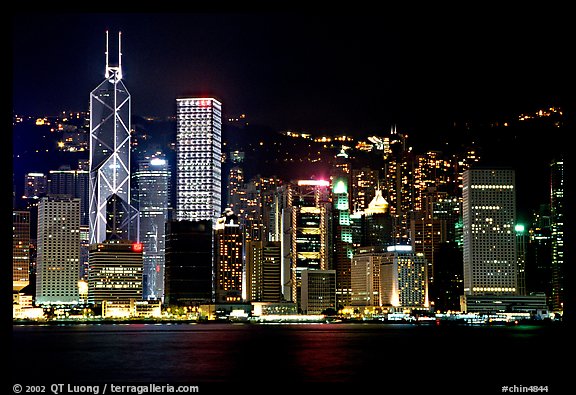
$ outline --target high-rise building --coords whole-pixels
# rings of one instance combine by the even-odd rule
[[[115,239],[138,240],[138,213],[130,204],[130,163],[131,97],[122,80],[121,49],[121,33],[119,33],[118,50],[118,66],[109,66],[108,47],[108,31],[106,37],[106,57],[105,80],[90,93],[90,175],[89,198],[90,244],[100,243],[109,239]]]
[[[164,302],[168,305],[195,305],[213,302],[213,269],[212,262],[213,247],[212,243],[213,237],[212,220],[194,221],[183,221],[170,221],[166,222],[165,267],[165,275]]]
[[[384,253],[381,247],[359,247],[352,260],[351,275],[351,306],[381,306],[380,293],[381,282],[380,277],[380,269],[383,262]]]
[[[80,199],[74,198],[45,197],[40,200],[38,208],[37,257],[36,280],[36,304],[42,305],[47,304],[75,304],[79,302],[79,293],[78,289],[80,252]]]
[[[143,247],[142,243],[125,240],[108,240],[101,243],[91,244],[89,258],[90,269],[88,283],[88,302],[94,304],[101,304],[106,301],[120,300],[125,301],[132,299],[142,300],[142,259]]]
[[[551,221],[551,233],[552,259],[551,263],[552,287],[551,303],[554,310],[562,310],[566,296],[566,271],[564,259],[564,222],[565,218],[564,197],[564,164],[562,159],[553,160],[550,166],[551,172],[551,199],[550,203]]]
[[[143,299],[161,299],[164,294],[165,239],[165,224],[168,219],[168,206],[170,194],[170,174],[167,161],[159,157],[152,157],[138,161],[138,169],[133,175],[136,193],[135,199],[140,213],[140,240],[144,246],[143,255]]]
[[[330,309],[337,310],[336,291],[336,274],[335,270],[311,270],[307,269],[302,271],[301,309],[303,314],[322,314],[325,310]]]
[[[410,214],[414,207],[414,192],[415,188],[414,179],[414,156],[411,148],[406,146],[407,135],[398,133],[394,130],[391,136],[395,137],[390,144],[391,153],[387,157],[384,164],[384,188],[387,192],[387,200],[389,203],[389,209],[393,222],[393,234],[394,244],[410,244]]]
[[[381,282],[380,291],[381,305],[399,308],[420,309],[429,308],[427,278],[427,263],[422,253],[414,253],[411,246],[405,245],[387,246],[387,251],[383,256],[383,263],[380,268],[380,276]]]
[[[281,287],[281,247],[280,242],[269,242],[257,240],[246,241],[246,294],[247,300],[255,302],[278,302],[282,300]]]
[[[368,206],[364,211],[364,235],[361,242],[363,246],[373,246],[383,248],[393,244],[393,224],[389,209],[389,204],[382,195],[382,191],[379,189],[375,191],[374,198],[369,202]]]
[[[288,200],[289,225],[290,251],[290,283],[291,293],[290,300],[300,304],[301,274],[303,270],[327,270],[331,265],[331,228],[330,224],[331,210],[329,182],[324,180],[299,180],[294,188],[289,190],[290,196]]]
[[[246,300],[253,302],[261,302],[263,297],[263,240],[245,240],[245,253],[246,279],[245,283],[246,293]]]
[[[468,169],[463,176],[463,220],[464,242],[464,295],[518,295],[518,275],[515,227],[516,215],[515,175],[513,170],[507,169]]]
[[[89,235],[89,170],[85,169],[86,165],[84,160],[80,160],[78,170],[71,170],[69,166],[61,166],[59,170],[53,170],[49,171],[48,182],[48,196],[66,196],[80,199],[80,235],[81,239],[80,256],[80,278],[86,280],[88,276]]]
[[[353,254],[353,242],[350,216],[351,212],[349,188],[350,175],[344,172],[338,172],[332,179],[333,222],[332,226],[333,232],[333,269],[336,270],[336,290],[338,305],[343,307],[350,304],[351,290],[351,262]]]
[[[13,251],[12,255],[13,265],[13,291],[19,291],[25,287],[30,283],[30,215],[29,211],[23,211],[15,210],[12,215],[13,225]]]
[[[446,241],[438,246],[435,256],[436,262],[433,287],[429,286],[429,295],[430,303],[434,303],[434,310],[439,310],[444,312],[449,310],[456,311],[460,310],[461,303],[460,298],[463,293],[463,256],[461,248],[453,241]]]
[[[262,257],[262,302],[278,302],[282,300],[281,289],[281,247],[280,242],[264,242]]]
[[[214,225],[222,212],[221,201],[221,144],[222,106],[220,102],[213,98],[182,98],[177,100],[177,130],[176,143],[177,160],[176,215],[178,220],[189,220],[193,221],[210,220]]]
[[[223,216],[218,219],[215,228],[215,252],[214,257],[215,264],[214,268],[215,272],[215,291],[217,303],[234,302],[238,302],[242,301],[242,288],[244,270],[243,269],[243,245],[242,230],[237,217],[228,207]]]
[[[552,250],[550,204],[542,204],[537,212],[533,213],[532,225],[529,230],[529,236],[527,250],[526,269],[527,273],[526,280],[527,293],[540,292],[544,292],[550,303],[552,300],[552,277],[551,272]]]
[[[515,227],[516,240],[517,260],[518,284],[518,295],[527,295],[526,280],[526,265],[527,243],[527,233],[524,225],[518,223]]]
[[[227,200],[227,207],[231,208],[234,212],[240,215],[244,214],[245,207],[244,201],[246,200],[244,186],[244,172],[240,166],[233,166],[229,171],[228,177]]]
[[[360,169],[352,169],[352,186],[351,209],[353,212],[362,211],[367,208],[369,203],[374,197],[375,192],[379,185],[379,175],[378,171],[367,167],[364,167]]]

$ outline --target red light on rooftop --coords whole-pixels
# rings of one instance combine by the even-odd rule
[[[143,244],[141,243],[133,243],[132,246],[132,250],[135,252],[142,252],[143,250]]]

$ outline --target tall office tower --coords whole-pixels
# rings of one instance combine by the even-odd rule
[[[215,225],[222,211],[221,199],[221,103],[213,98],[183,98],[177,100],[177,133],[176,140],[177,164],[176,215],[178,220],[189,220],[193,221],[210,220]]]
[[[140,240],[144,246],[143,255],[143,299],[161,299],[164,294],[164,282],[165,224],[168,219],[168,206],[170,194],[170,171],[166,160],[159,157],[149,157],[138,162],[138,169],[133,175],[133,180],[136,187],[136,195],[133,199],[137,202],[140,215]]]
[[[142,243],[125,240],[107,240],[101,243],[91,244],[89,258],[90,269],[88,283],[88,302],[94,304],[101,304],[105,301],[134,299],[142,301],[142,257],[143,247]]]
[[[463,186],[463,176],[464,172],[479,162],[480,156],[476,149],[472,147],[467,148],[465,153],[458,155],[454,155],[452,159],[453,172],[452,174],[457,176],[451,178],[455,181],[449,183],[449,193],[455,196],[462,196]]]
[[[516,216],[515,175],[513,170],[503,169],[468,169],[463,176],[463,220],[464,242],[464,295],[518,295],[518,280],[516,238],[514,231]]]
[[[381,284],[380,275],[380,268],[383,262],[384,250],[380,247],[359,247],[352,260],[351,277],[351,306],[380,306],[380,288]]]
[[[518,223],[515,227],[516,240],[517,258],[518,284],[518,295],[527,295],[526,282],[526,261],[527,239],[527,233],[524,225]]]
[[[235,166],[230,169],[228,176],[227,201],[227,207],[231,208],[233,212],[237,213],[240,217],[243,215],[245,210],[243,202],[246,198],[245,196],[246,192],[244,186],[244,172],[240,166]]]
[[[251,301],[266,302],[278,302],[282,300],[281,287],[281,249],[280,242],[252,241],[246,241],[246,288],[247,300]]]
[[[311,270],[307,269],[302,271],[301,309],[303,314],[322,314],[325,310],[330,309],[337,311],[336,290],[336,272],[333,270]]]
[[[553,160],[550,166],[551,172],[551,199],[550,203],[551,213],[552,263],[551,261],[552,287],[551,303],[554,310],[562,310],[566,296],[565,291],[566,286],[565,279],[566,270],[564,260],[564,218],[565,214],[564,201],[564,164],[562,159]]]
[[[368,205],[364,212],[364,235],[361,242],[362,246],[373,246],[382,248],[393,244],[393,223],[390,215],[388,202],[384,198],[380,189],[375,191],[375,195]]]
[[[446,193],[441,192],[437,192],[433,191],[424,196],[425,207],[427,207],[431,211],[431,215],[433,219],[444,221],[446,234],[442,238],[451,242],[456,242],[458,238],[456,234],[456,226],[461,220],[461,216],[462,206],[461,197],[452,196]]]
[[[368,167],[364,167],[360,169],[352,169],[352,185],[351,208],[352,212],[361,211],[367,208],[369,203],[374,197],[375,192],[379,185],[379,174],[378,170],[373,170]]]
[[[304,270],[327,270],[331,265],[331,231],[330,226],[331,210],[329,182],[324,180],[299,180],[294,188],[289,190],[292,196],[288,199],[289,206],[288,211],[290,224],[289,228],[290,242],[290,273],[291,301],[300,304],[301,275]]]
[[[13,263],[13,291],[19,291],[25,287],[30,283],[30,213],[27,211],[14,210],[12,215],[13,225],[13,251],[12,255]]]
[[[187,221],[167,221],[166,226],[165,278],[164,301],[166,305],[195,305],[213,302],[213,292],[212,243],[212,220],[194,221]]]
[[[222,217],[218,218],[215,229],[215,264],[214,268],[215,274],[215,294],[217,303],[234,302],[238,302],[242,301],[243,267],[243,243],[242,230],[237,216],[228,207]]]
[[[529,230],[529,234],[527,250],[526,269],[528,274],[526,280],[527,293],[538,292],[544,292],[551,303],[552,289],[551,262],[552,258],[552,249],[550,204],[541,204],[538,211],[533,213],[532,224]]]
[[[263,288],[262,289],[263,273],[263,240],[245,240],[245,247],[246,283],[245,281],[246,289],[246,300],[260,302],[263,298],[262,294]]]
[[[395,244],[409,244],[411,236],[410,233],[410,214],[414,207],[414,160],[411,148],[406,148],[406,136],[398,133],[394,132],[395,139],[391,142],[391,154],[386,158],[384,169],[384,187],[388,194],[389,209],[393,222],[394,229],[393,236]]]
[[[338,305],[343,307],[350,304],[351,290],[351,261],[353,254],[353,241],[350,217],[351,213],[351,208],[350,201],[351,195],[349,191],[351,171],[347,155],[342,151],[336,157],[336,162],[335,171],[332,177],[332,193],[333,211],[332,209],[333,249],[332,267],[336,272],[336,292]]]
[[[280,242],[265,242],[262,253],[263,257],[262,268],[262,302],[279,302],[282,300],[281,287],[281,247]]]
[[[137,240],[138,236],[137,226],[138,218],[138,213],[130,204],[130,142],[131,120],[131,97],[122,80],[121,49],[121,33],[119,33],[118,50],[118,66],[109,66],[108,47],[108,31],[106,37],[106,57],[105,80],[90,93],[90,176],[89,199],[90,244],[100,243],[109,239],[116,239]]]
[[[287,183],[277,187],[266,195],[267,203],[264,207],[264,216],[267,227],[267,240],[280,242],[281,266],[281,291],[283,300],[292,301],[291,276],[292,259],[291,257],[292,239],[291,218],[291,202],[293,194],[293,184]]]
[[[454,218],[450,216],[448,212],[444,212],[445,201],[447,198],[447,192],[438,192],[435,186],[427,186],[425,191],[419,191],[419,209],[412,212],[410,220],[410,226],[412,238],[411,242],[414,253],[423,253],[428,265],[428,281],[430,296],[433,297],[435,290],[436,256],[441,244],[449,240],[449,231],[448,227],[453,224]]]
[[[429,287],[429,297],[430,303],[434,302],[434,310],[439,310],[444,312],[449,310],[458,311],[461,307],[460,298],[463,293],[463,256],[461,248],[455,243],[450,240],[440,244],[435,255],[436,262],[433,287]]]
[[[42,305],[49,304],[77,304],[79,300],[78,282],[79,278],[80,243],[80,199],[70,198],[45,197],[40,200],[38,208],[38,223],[36,283],[36,304]]]
[[[428,308],[427,266],[425,258],[422,254],[413,252],[411,246],[404,245],[388,246],[387,251],[383,256],[383,263],[380,269],[381,289],[380,288],[381,304],[384,306],[388,306],[404,308]]]
[[[49,171],[48,180],[48,195],[67,195],[73,198],[80,198],[80,211],[81,215],[80,222],[81,225],[89,225],[88,205],[89,201],[89,171],[85,170],[71,170],[69,166],[61,166],[59,170],[53,170]]]
[[[69,166],[61,166],[59,170],[53,170],[49,171],[48,180],[48,196],[66,196],[80,199],[80,236],[81,240],[80,255],[80,278],[86,280],[88,276],[89,235],[89,171],[85,169],[86,165],[81,159],[77,170],[71,170]]]
[[[448,184],[451,178],[451,165],[450,161],[444,160],[442,153],[438,151],[429,151],[425,154],[421,155],[416,155],[414,166],[414,191],[413,208],[416,212],[425,210],[425,196],[431,187],[437,190],[444,191],[448,188]]]

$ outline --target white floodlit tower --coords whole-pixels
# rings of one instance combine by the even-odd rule
[[[106,31],[106,59],[105,80],[92,91],[90,97],[90,194],[89,203],[90,221],[89,225],[90,233],[90,244],[99,243],[107,239],[122,239],[137,240],[138,213],[130,204],[130,150],[131,110],[130,95],[122,81],[121,53],[121,31],[118,37],[118,66],[111,66],[109,62],[108,35]]]

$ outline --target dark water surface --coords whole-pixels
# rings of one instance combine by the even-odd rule
[[[331,393],[339,388],[374,389],[375,393],[386,393],[385,388],[404,389],[409,393],[423,393],[439,386],[445,390],[436,393],[473,393],[473,389],[484,388],[490,393],[501,393],[501,385],[526,385],[549,386],[549,394],[564,381],[568,363],[559,358],[567,351],[568,334],[566,328],[557,326],[445,327],[392,324],[321,324],[299,325],[201,324],[96,324],[76,325],[14,326],[12,344],[13,379],[41,382],[132,383],[233,383],[254,388],[254,393],[275,393],[255,390],[271,385],[282,388],[299,388],[306,383],[330,383]],[[410,391],[417,388],[427,389],[423,391]],[[452,392],[451,387],[461,388]]]

